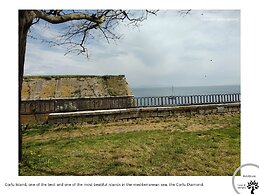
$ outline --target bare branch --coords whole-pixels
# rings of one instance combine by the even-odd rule
[[[191,10],[192,9],[188,9],[186,10],[182,10],[178,11],[180,14],[181,15],[184,17],[189,14],[190,14]]]
[[[86,53],[88,57],[87,44],[94,39],[103,37],[109,44],[111,40],[115,41],[121,37],[116,30],[116,27],[123,23],[123,24],[136,26],[138,27],[141,22],[147,19],[148,15],[156,15],[159,10],[131,10],[133,11],[125,10],[65,10],[67,11],[59,10],[34,10],[35,18],[42,19],[48,22],[53,24],[57,24],[66,22],[67,26],[60,32],[65,32],[56,38],[58,39],[43,41],[49,44],[59,46],[61,45],[66,46],[67,50],[66,54],[71,53],[77,53],[79,54]]]
[[[104,36],[107,42],[110,43],[109,38],[106,34],[104,30],[101,28],[100,29]]]
[[[31,24],[33,25],[39,22],[40,18],[36,18],[36,20]]]
[[[146,13],[149,14],[157,15],[157,12],[160,10],[146,10]]]
[[[62,23],[73,20],[81,20],[85,19],[89,21],[93,22],[97,24],[100,24],[104,22],[105,18],[104,16],[98,17],[92,16],[85,13],[74,13],[62,15],[57,15],[53,16],[48,14],[49,13],[43,12],[45,11],[34,10],[34,13],[37,15],[35,16],[46,21],[53,24],[57,24]]]

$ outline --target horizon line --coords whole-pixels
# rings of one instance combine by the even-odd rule
[[[188,85],[184,86],[175,86],[173,85],[174,88],[185,87],[213,87],[228,86],[241,86],[241,84],[227,84],[225,85],[202,85],[192,86]],[[132,86],[131,88],[139,89],[148,88],[164,88],[173,87],[171,86],[139,86],[141,87],[137,86]]]

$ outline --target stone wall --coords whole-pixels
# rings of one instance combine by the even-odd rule
[[[48,118],[47,123],[52,124],[92,124],[106,122],[122,121],[126,120],[148,118],[165,117],[184,116],[200,114],[220,114],[230,112],[240,112],[240,103],[231,103],[227,104],[221,104],[199,105],[184,106],[168,107],[154,107],[138,108],[122,109],[112,110],[88,111],[73,112],[61,113],[51,113]]]
[[[107,75],[103,76],[85,75],[72,75],[70,76],[25,76],[23,81],[22,92],[22,99],[20,109],[20,120],[21,124],[25,124],[42,123],[46,122],[49,113],[58,112],[78,111],[87,110],[113,109],[122,108],[128,108],[135,107],[135,103],[133,95],[124,75]]]
[[[49,113],[68,112],[75,111],[98,110],[116,109],[136,107],[134,96],[112,96],[110,97],[86,98],[77,98],[61,99],[39,100],[26,100],[21,102],[20,115],[21,120],[21,124],[42,123],[46,122]]]
[[[132,92],[128,84],[124,75],[107,75],[103,76],[87,75],[69,75],[65,76],[25,76],[23,81],[22,90],[22,100],[35,100],[46,99],[69,98],[76,98],[93,97],[116,96],[131,96]]]

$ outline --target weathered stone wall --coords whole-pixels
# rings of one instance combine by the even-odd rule
[[[126,120],[148,118],[165,117],[184,116],[200,114],[219,114],[231,112],[240,112],[240,103],[231,103],[227,104],[220,104],[198,105],[185,106],[169,107],[156,107],[136,108],[124,109],[100,111],[84,111],[78,112],[56,113],[50,113],[46,123],[53,124],[88,124],[107,122],[122,121]]]
[[[20,109],[20,120],[21,124],[45,123],[47,120],[49,113],[58,112],[79,111],[86,110],[114,109],[119,108],[126,108],[135,107],[135,103],[133,95],[124,75],[107,75],[103,76],[85,75],[69,75],[65,76],[25,76],[24,79],[22,89],[22,99]]]
[[[69,98],[76,98],[93,97],[116,96],[131,96],[132,92],[128,84],[124,75],[108,75],[104,76],[78,75],[79,76],[71,75],[66,76],[25,76],[23,81],[22,90],[22,100],[33,100],[46,99]]]
[[[21,101],[20,112],[20,116],[26,115],[35,115],[39,116],[39,114],[46,114],[58,112],[84,111],[89,110],[99,110],[114,109],[129,108],[136,107],[134,96],[109,96],[111,97],[79,98],[68,98],[60,99],[38,100],[25,100]],[[32,122],[34,121],[33,118],[37,118],[35,116],[29,117],[27,116],[27,122],[29,118],[32,118]],[[41,119],[36,119],[35,122],[40,120]],[[37,117],[40,118],[42,117]]]

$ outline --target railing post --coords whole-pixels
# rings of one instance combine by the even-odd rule
[[[162,96],[161,98],[161,106],[163,106],[164,105],[163,98]]]

